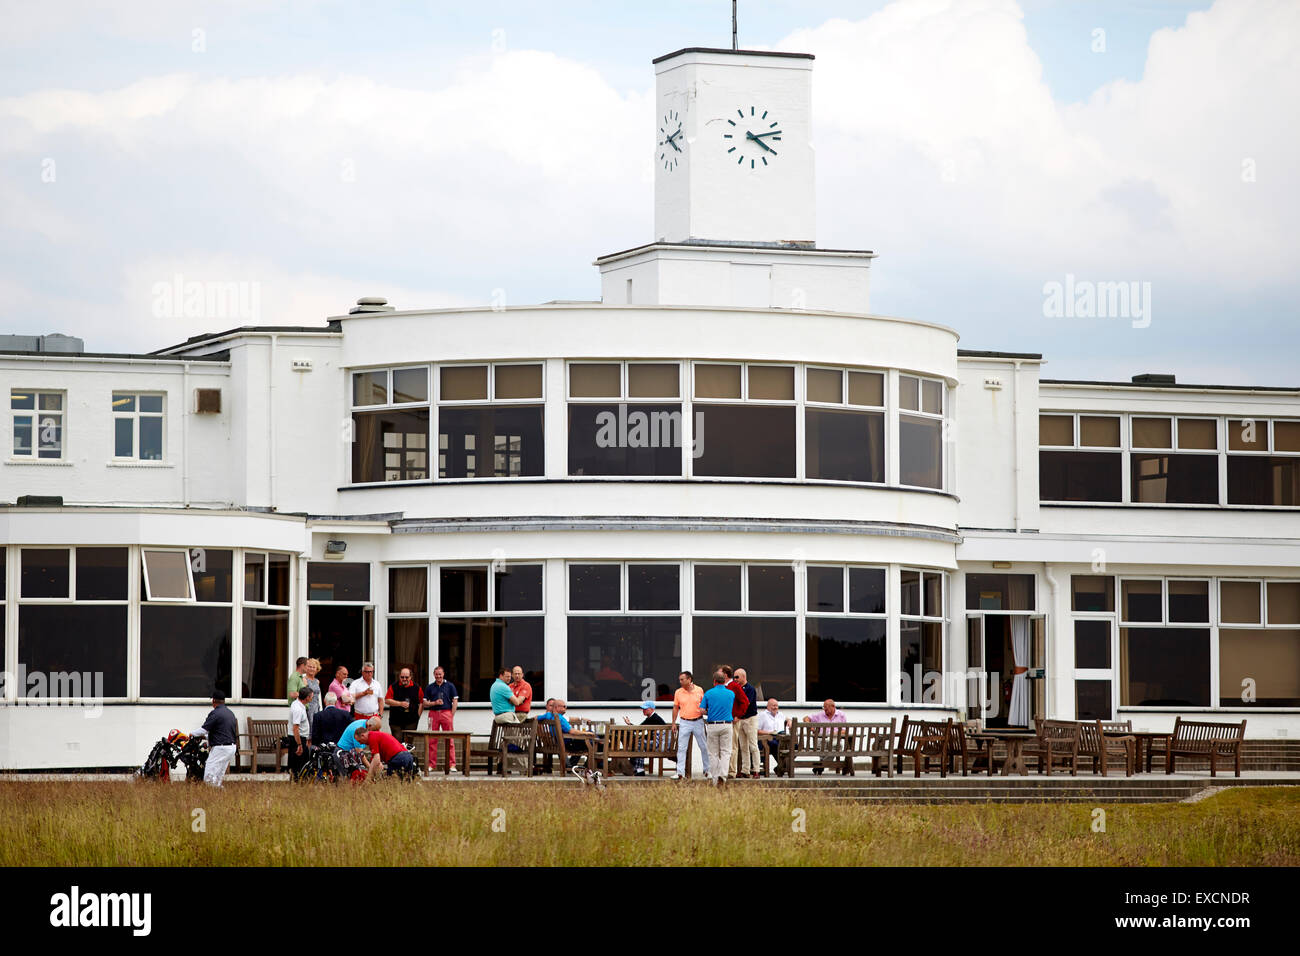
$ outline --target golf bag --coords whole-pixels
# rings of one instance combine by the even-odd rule
[[[207,737],[193,737],[174,728],[155,744],[142,767],[135,772],[138,779],[169,781],[171,769],[179,765],[185,766],[187,781],[203,781],[209,749]]]

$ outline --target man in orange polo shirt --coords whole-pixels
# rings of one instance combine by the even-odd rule
[[[693,675],[689,670],[679,673],[679,689],[675,692],[672,719],[672,724],[678,726],[678,741],[675,779],[689,778],[689,767],[686,762],[690,739],[694,736],[701,757],[705,777],[709,775],[709,758],[701,702],[705,691],[693,683]]]
[[[524,672],[521,666],[515,665],[512,671],[512,681],[510,685],[513,696],[520,699],[520,703],[515,708],[516,712],[527,716],[530,712],[533,695],[532,687],[524,678]]]

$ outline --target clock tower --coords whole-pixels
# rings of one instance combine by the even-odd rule
[[[688,48],[655,59],[657,94],[655,237],[660,242],[708,241],[771,242],[813,245],[815,240],[814,154],[811,139],[811,75],[813,56],[804,54]]]
[[[811,123],[811,54],[689,48],[654,59],[657,83],[654,150],[655,186],[655,235],[651,243],[598,258],[604,303],[611,305],[711,307],[867,313],[871,251],[817,249],[815,238],[814,156]]]

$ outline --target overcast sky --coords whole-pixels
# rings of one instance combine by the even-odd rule
[[[218,2],[0,2],[0,290],[7,314],[0,331],[80,334],[91,350],[146,351],[243,321],[157,314],[160,281],[256,283],[260,324],[317,325],[364,295],[386,295],[399,309],[488,303],[499,289],[510,304],[599,297],[594,257],[649,241],[652,227],[653,57],[688,45],[730,46],[730,4],[722,0],[642,2]],[[991,0],[740,0],[741,47],[813,53],[819,245],[874,249],[872,312],[930,320],[957,328],[965,348],[1045,352],[1047,377],[1125,379],[1137,371],[1176,372],[1180,381],[1299,386],[1300,2],[1289,0],[1070,2]],[[1045,316],[1047,282],[1149,282],[1151,321]]]

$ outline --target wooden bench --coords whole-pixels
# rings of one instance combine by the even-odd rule
[[[948,760],[951,718],[944,722],[915,720],[905,715],[897,736],[895,751],[899,773],[903,773],[903,760],[911,757],[914,767],[914,776],[919,778],[923,768],[928,772],[930,758],[939,757],[941,777],[946,777]]]
[[[247,732],[239,736],[240,741],[236,756],[236,766],[241,758],[247,755],[250,759],[250,772],[256,775],[258,768],[258,757],[262,755],[274,756],[275,772],[282,772],[282,759],[286,753],[282,739],[289,734],[289,720],[255,719],[250,716],[247,720]]]
[[[647,769],[652,770],[657,760],[658,764],[657,775],[662,778],[665,760],[677,761],[678,729],[677,725],[616,725],[611,721],[607,724],[603,742],[603,753],[600,758],[603,773],[609,775],[613,761],[620,762],[641,759],[647,762]],[[688,767],[694,739],[688,738],[686,759]]]
[[[892,718],[887,722],[816,723],[808,721],[793,721],[785,738],[782,754],[786,774],[792,776],[798,759],[817,759],[822,767],[834,762],[840,764],[840,772],[849,775],[855,774],[854,762],[856,758],[870,758],[873,775],[880,776],[882,759],[889,777],[893,776],[894,743],[896,720]]]
[[[1039,772],[1050,775],[1054,762],[1059,759],[1064,767],[1068,763],[1072,777],[1077,775],[1077,767],[1080,744],[1080,725],[1074,721],[1038,719],[1037,737],[1025,744],[1024,755],[1037,757]]]
[[[470,752],[466,757],[470,762],[471,770],[476,760],[485,767],[487,773],[491,775],[494,761],[499,759],[501,751],[501,728],[507,725],[492,723],[486,742],[471,742]]]
[[[500,762],[501,774],[507,777],[513,764],[527,776],[532,776],[534,767],[538,721],[534,718],[529,718],[519,723],[494,725],[501,728],[499,739],[499,752],[497,758]]]
[[[1136,737],[1124,734],[1131,731],[1131,722],[1105,722],[1098,720],[1079,722],[1080,732],[1079,757],[1091,757],[1093,772],[1106,776],[1110,757],[1123,758],[1126,776],[1132,776],[1135,768],[1135,753]]]
[[[1241,777],[1241,753],[1246,725],[1246,719],[1239,723],[1223,722],[1186,721],[1177,716],[1173,734],[1169,735],[1166,744],[1166,774],[1173,774],[1177,756],[1209,759],[1211,777],[1216,776],[1216,758],[1233,756],[1235,776]]]

